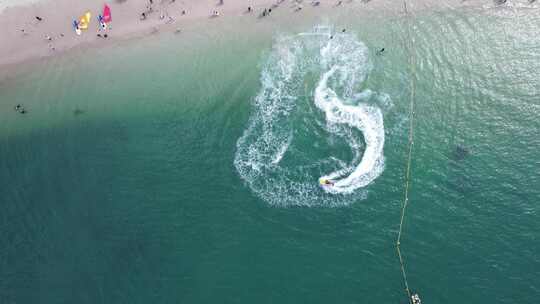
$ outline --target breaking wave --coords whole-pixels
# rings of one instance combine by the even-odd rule
[[[238,141],[234,164],[240,176],[258,196],[272,205],[287,206],[297,205],[310,206],[344,206],[367,196],[366,187],[376,179],[384,170],[383,150],[385,137],[382,109],[391,107],[391,101],[388,95],[374,92],[362,86],[372,68],[367,47],[352,34],[336,33],[329,26],[318,26],[308,32],[290,36],[283,36],[277,39],[262,70],[261,79],[261,88],[254,100],[254,109],[247,128]],[[333,180],[334,186],[320,186],[319,178]]]

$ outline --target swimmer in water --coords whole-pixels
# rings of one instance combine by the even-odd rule
[[[25,114],[28,112],[25,109],[21,104],[17,104],[14,108],[14,110],[21,114]]]

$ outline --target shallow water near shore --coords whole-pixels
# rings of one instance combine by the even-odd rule
[[[539,11],[483,8],[476,9],[425,11],[413,15],[357,19],[351,14],[293,21],[274,27],[222,21],[219,31],[188,27],[182,35],[166,33],[107,47],[77,51],[35,66],[32,73],[22,73],[0,83],[0,179],[3,185],[0,189],[0,303],[407,303],[394,246],[403,196],[411,92],[415,98],[414,142],[410,202],[401,242],[410,286],[419,291],[426,303],[535,303],[540,294],[539,223],[540,108],[538,72],[540,65]],[[356,45],[360,50],[353,62],[360,68],[328,82],[344,104],[356,106],[364,103],[381,110],[384,124],[384,162],[380,174],[351,194],[327,193],[317,186],[305,197],[293,188],[345,167],[352,173],[366,151],[365,131],[342,122],[329,128],[327,114],[314,103],[327,64],[341,59],[321,55],[328,42],[304,37],[322,28],[332,31],[334,45]],[[265,78],[280,84],[282,95],[265,86]],[[264,119],[269,132],[257,132],[257,119]],[[270,68],[292,58],[297,64],[283,65],[284,71]],[[348,76],[366,76],[349,89]],[[20,102],[29,112],[22,116],[12,109]],[[280,110],[267,111],[275,96]],[[262,137],[273,147],[254,144]],[[295,78],[282,77],[289,66]],[[347,104],[348,93],[359,98]],[[375,53],[384,46],[383,56]]]

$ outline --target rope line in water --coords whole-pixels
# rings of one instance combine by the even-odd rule
[[[414,111],[415,89],[416,85],[415,76],[415,66],[414,53],[412,52],[410,44],[412,43],[410,32],[410,24],[407,28],[407,41],[406,46],[409,53],[409,62],[411,74],[410,83],[411,90],[410,95],[409,118],[408,154],[407,156],[405,180],[404,198],[401,210],[399,229],[396,241],[396,251],[399,259],[401,271],[406,293],[408,298],[408,302],[412,304],[412,300],[406,273],[405,264],[400,248],[401,237],[403,233],[403,224],[407,207],[409,200],[409,193],[412,155],[414,132]],[[407,1],[403,0],[405,14],[408,21],[409,14],[407,8]]]

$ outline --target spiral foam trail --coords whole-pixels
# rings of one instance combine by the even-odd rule
[[[367,47],[353,35],[344,33],[334,34],[332,28],[327,26],[316,26],[311,31],[295,35],[278,37],[261,72],[261,88],[254,100],[254,109],[245,132],[238,141],[234,164],[240,176],[255,194],[272,205],[289,206],[293,205],[314,206],[342,206],[366,197],[365,187],[374,181],[384,170],[383,150],[385,137],[383,118],[383,113],[376,103],[391,103],[387,95],[359,89],[372,67],[369,60]],[[341,143],[349,150],[349,157],[337,156],[327,151],[339,148]],[[321,186],[318,181],[319,177],[333,180],[334,186]]]

